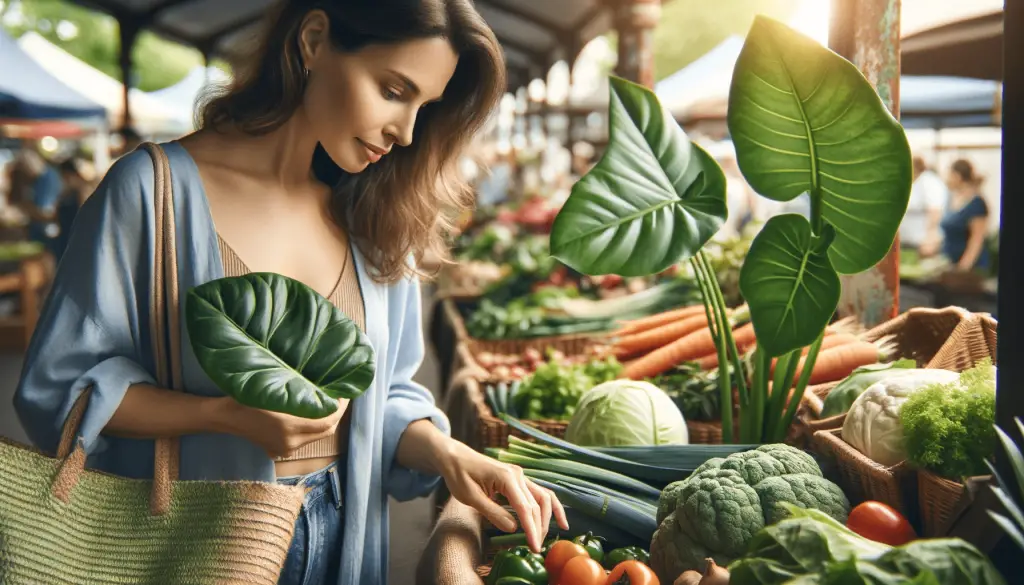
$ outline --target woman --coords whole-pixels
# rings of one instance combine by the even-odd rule
[[[979,192],[981,180],[968,160],[959,159],[952,164],[947,179],[950,196],[950,206],[941,224],[944,234],[943,253],[955,266],[958,270],[986,269],[989,264],[989,254],[986,244],[989,211],[985,200]]]
[[[377,354],[377,376],[368,391],[327,418],[313,421],[247,407],[223,395],[199,369],[189,347],[184,347],[186,394],[156,388],[148,366],[148,309],[151,248],[153,169],[148,154],[138,151],[119,160],[84,206],[29,351],[14,405],[33,442],[53,453],[64,418],[84,386],[94,387],[82,429],[92,465],[124,476],[152,476],[152,437],[181,435],[181,479],[253,479],[305,485],[309,490],[280,583],[385,583],[387,574],[387,496],[404,500],[428,494],[442,477],[454,497],[476,508],[500,528],[512,531],[517,522],[491,498],[502,493],[516,510],[532,547],[538,551],[552,515],[565,527],[564,511],[552,493],[528,481],[520,470],[494,461],[449,438],[447,421],[425,389],[411,381],[424,356],[416,262],[427,250],[444,255],[442,232],[449,223],[439,210],[456,213],[467,204],[467,192],[453,174],[460,150],[496,104],[504,85],[500,46],[468,0],[290,0],[273,17],[259,50],[230,90],[209,100],[202,112],[202,130],[164,147],[170,160],[178,224],[180,290],[226,275],[265,270],[298,279],[331,300],[365,330]]]

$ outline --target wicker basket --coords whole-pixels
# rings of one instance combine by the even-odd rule
[[[916,477],[914,471],[903,462],[889,468],[870,459],[842,439],[841,429],[814,432],[812,439],[812,445],[815,451],[823,455],[834,457],[839,477],[840,486],[852,502],[857,503],[867,500],[874,500],[887,504],[900,512],[914,523],[917,515],[916,497]]]
[[[503,448],[508,446],[510,434],[526,439],[525,435],[513,429],[503,421],[494,415],[485,399],[481,383],[488,383],[473,378],[466,380],[467,386],[466,391],[476,407],[477,421],[477,426],[473,448],[482,451],[487,448]],[[568,424],[562,421],[524,420],[523,422],[555,437],[564,438]]]
[[[693,421],[687,420],[686,422],[690,444],[721,444],[723,438],[722,425],[721,421]]]
[[[967,488],[963,483],[945,478],[926,470],[918,470],[918,492],[923,536],[928,538],[945,536],[948,531],[949,525],[957,510],[962,508],[964,501],[970,498]]]
[[[575,356],[584,355],[589,351],[605,344],[606,335],[602,334],[589,333],[560,336],[519,339],[495,340],[485,340],[468,337],[470,352],[474,355],[485,353],[510,354],[521,354],[528,349],[535,349],[542,352],[552,349],[559,351],[567,356]]]
[[[868,331],[863,337],[872,342],[891,336],[895,345],[894,359],[914,359],[920,367],[934,367],[959,371],[966,368],[948,367],[961,362],[948,358],[959,354],[958,346],[960,337],[954,335],[958,330],[978,326],[971,319],[971,314],[959,307],[948,307],[943,309],[915,308]],[[845,414],[820,419],[824,400],[839,381],[808,387],[797,415],[798,424],[805,428],[808,435],[824,430],[840,429],[845,421]],[[948,365],[938,365],[931,363],[937,359]]]

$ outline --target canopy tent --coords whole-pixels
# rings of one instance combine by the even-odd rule
[[[197,100],[208,87],[222,85],[230,81],[231,76],[217,67],[205,67],[199,66],[194,68],[180,81],[174,85],[148,94],[173,110],[181,120],[193,120]]]
[[[28,120],[55,119],[102,118],[104,111],[103,107],[66,85],[59,77],[48,72],[22,50],[16,42],[0,28],[0,70],[6,74],[0,75],[0,118]]]
[[[119,125],[123,115],[123,87],[121,83],[73,56],[34,32],[23,34],[17,42],[18,46],[43,69],[56,76],[87,98],[101,105],[113,126]],[[181,117],[170,107],[141,91],[133,89],[130,93],[133,116],[138,131],[144,135],[161,136],[175,136],[190,131],[191,125],[190,119]]]
[[[504,48],[510,89],[514,90],[545,74],[550,65],[561,58],[571,62],[586,43],[611,28],[612,4],[603,0],[477,0],[473,3],[489,25]],[[118,18],[125,30],[150,29],[166,37],[197,48],[206,55],[224,57],[229,60],[250,56],[249,41],[259,29],[262,20],[276,0],[71,0],[75,3],[106,12]]]
[[[945,128],[999,126],[1001,121],[1000,107],[1001,97],[1001,83],[994,81],[956,77],[903,75],[900,82],[901,123],[907,128]]]
[[[945,24],[906,36],[901,41],[901,67],[904,74],[918,75],[967,77],[999,81],[1003,79],[1003,11],[999,10]]]

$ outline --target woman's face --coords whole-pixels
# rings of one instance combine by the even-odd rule
[[[960,188],[965,184],[962,178],[959,173],[952,169],[947,172],[946,180],[947,186],[950,190],[956,190]]]
[[[304,100],[304,107],[323,147],[335,163],[348,173],[358,173],[388,154],[393,146],[407,146],[411,144],[417,115],[425,104],[439,100],[457,65],[458,57],[448,41],[442,38],[426,38],[389,45],[369,45],[354,53],[337,52],[324,42],[306,62],[310,72]]]

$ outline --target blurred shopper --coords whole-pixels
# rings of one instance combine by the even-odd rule
[[[941,249],[942,239],[941,221],[948,205],[949,195],[947,188],[938,174],[928,168],[923,158],[916,155],[913,159],[914,178],[907,211],[900,227],[900,246],[918,250],[922,256],[932,256]]]
[[[960,159],[952,164],[947,176],[947,183],[950,193],[950,208],[940,224],[944,233],[942,252],[960,270],[987,269],[989,265],[989,252],[986,245],[989,213],[988,205],[979,190],[982,178],[977,175],[972,164],[968,160]]]
[[[59,256],[55,249],[59,229],[56,223],[56,210],[63,188],[61,176],[57,169],[38,152],[34,147],[26,146],[19,151],[13,164],[10,203],[18,207],[28,220],[28,237],[30,241],[41,243],[56,260]]]
[[[515,160],[510,148],[500,153],[494,143],[485,146],[484,163],[477,184],[477,202],[479,206],[493,206],[507,201],[513,188],[515,176]]]
[[[169,159],[178,219],[177,258],[180,290],[251,271],[279,273],[297,279],[330,300],[364,330],[377,355],[374,381],[365,393],[323,419],[311,420],[245,406],[217,388],[183,344],[185,392],[157,388],[150,361],[152,337],[147,332],[154,252],[152,239],[154,168],[148,153],[138,150],[119,159],[80,211],[48,301],[38,322],[15,398],[15,408],[31,439],[48,453],[55,450],[64,418],[86,386],[93,390],[81,426],[90,466],[120,475],[152,477],[154,437],[180,437],[180,479],[251,479],[306,487],[306,497],[281,577],[280,584],[374,584],[387,582],[388,497],[405,500],[429,494],[443,478],[453,497],[475,508],[498,527],[512,532],[518,520],[494,500],[500,494],[511,504],[531,546],[539,550],[553,516],[567,529],[559,500],[516,470],[450,438],[448,421],[428,390],[412,381],[424,356],[418,262],[428,251],[447,257],[444,233],[452,216],[472,203],[472,193],[457,176],[457,159],[505,91],[503,50],[469,0],[289,0],[269,16],[260,48],[244,61],[232,87],[208,98],[199,132],[162,145]]]
[[[92,185],[83,175],[79,167],[80,162],[77,157],[72,156],[59,165],[59,171],[63,186],[62,192],[55,208],[54,219],[58,230],[52,248],[55,260],[59,262],[68,244],[72,227],[82,202],[85,200]]]

